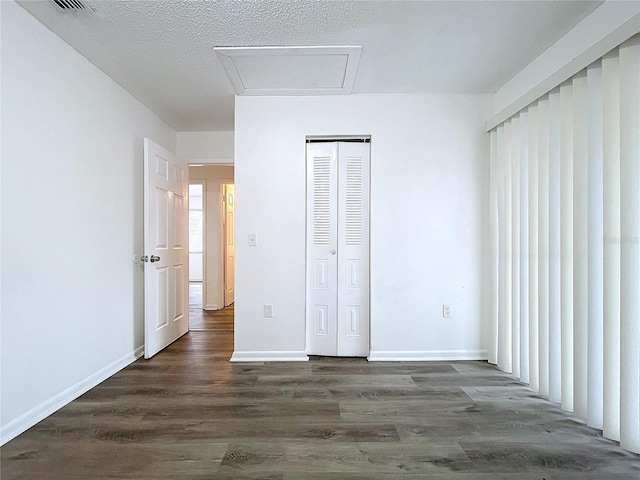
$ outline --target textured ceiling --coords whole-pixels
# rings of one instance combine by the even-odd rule
[[[353,93],[389,93],[494,92],[519,71],[603,2],[597,1],[332,1],[187,1],[165,0],[105,1],[85,0],[97,12],[92,15],[62,14],[50,0],[18,2],[27,10],[177,130],[233,130],[234,90],[213,50],[215,46],[329,45],[363,45]]]

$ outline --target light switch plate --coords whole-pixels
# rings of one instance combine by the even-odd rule
[[[250,233],[248,236],[249,247],[250,246],[257,246],[257,235],[254,233]]]

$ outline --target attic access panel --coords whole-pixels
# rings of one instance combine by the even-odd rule
[[[283,46],[281,47],[215,47],[214,50],[218,56],[235,90],[237,95],[309,95],[350,94],[352,90],[362,47],[358,46]]]

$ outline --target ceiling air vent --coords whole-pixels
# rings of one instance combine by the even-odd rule
[[[90,14],[94,12],[93,8],[85,4],[79,0],[52,0],[58,8],[60,10],[63,12],[79,12],[86,13]]]

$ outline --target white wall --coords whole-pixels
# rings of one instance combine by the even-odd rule
[[[207,166],[193,166],[189,168],[190,182],[195,183],[202,183],[206,186],[204,190],[205,224],[204,263],[204,275],[203,308],[207,310],[216,310],[224,307],[223,291],[223,254],[221,240],[222,230],[222,191],[221,184],[234,182],[234,166],[209,165]]]
[[[489,139],[482,126],[492,107],[492,95],[357,95],[328,97],[240,97],[236,99],[235,161],[236,197],[236,307],[234,360],[304,358],[305,340],[305,135],[371,135],[371,345],[373,358],[479,358],[487,356],[482,343],[481,318],[483,276],[482,247],[488,220]],[[275,318],[265,319],[262,314],[264,303],[273,304]],[[452,305],[452,319],[442,319],[442,304]],[[256,232],[259,246],[248,247],[247,234]]]
[[[132,255],[142,253],[143,218],[142,203],[143,138],[147,136],[170,150],[175,150],[175,132],[103,73],[14,2],[2,1],[2,211],[1,422],[4,442],[133,360],[135,350],[143,345],[143,267],[132,263]]]
[[[234,151],[234,131],[200,131],[196,132],[177,132],[177,156],[187,159],[192,163],[217,164],[229,164],[233,163]]]

